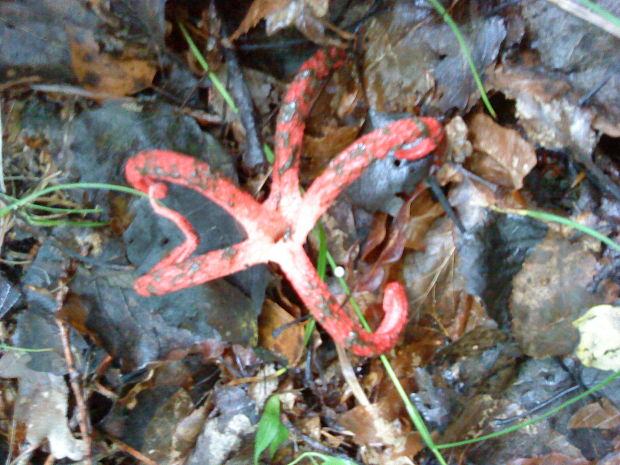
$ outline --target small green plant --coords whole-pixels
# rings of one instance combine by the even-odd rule
[[[274,395],[268,399],[262,416],[259,422],[255,440],[254,461],[254,465],[258,465],[258,461],[261,454],[268,448],[270,459],[273,459],[275,453],[280,445],[288,439],[288,431],[280,420],[280,401],[278,395]],[[323,465],[353,465],[352,461],[316,452],[305,452],[287,465],[294,465],[307,458],[314,463],[318,463],[313,459],[321,459]]]
[[[282,423],[280,419],[280,403],[279,396],[275,395],[267,400],[262,416],[259,422],[255,440],[254,461],[254,465],[258,465],[258,461],[261,454],[268,448],[270,459],[273,459],[275,453],[280,445],[288,439],[288,431]]]

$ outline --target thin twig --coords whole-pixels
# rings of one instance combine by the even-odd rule
[[[282,413],[280,417],[281,422],[289,431],[294,433],[300,440],[313,449],[322,453],[357,464],[359,463],[347,455],[337,451],[316,440],[305,434],[292,423],[286,414]]]
[[[370,402],[359,382],[351,365],[349,356],[347,354],[344,348],[337,344],[335,344],[336,350],[340,364],[341,372],[352,393],[360,405],[365,406],[370,406]]]
[[[56,323],[59,329],[62,346],[71,387],[73,392],[78,410],[78,421],[84,447],[85,458],[83,463],[86,465],[92,465],[92,439],[90,423],[88,412],[81,385],[80,384],[81,376],[75,365],[75,358],[71,349],[70,335],[68,325],[60,319],[56,317]],[[67,271],[66,276],[61,279],[55,296],[56,302],[56,313],[60,312],[64,304],[68,290],[67,282],[68,278],[73,272],[75,267],[75,263],[71,263],[71,269]]]
[[[109,440],[110,440],[117,446],[118,446],[121,451],[133,457],[138,461],[143,463],[146,465],[159,465],[159,463],[151,459],[132,447],[121,441],[111,436],[107,436]]]
[[[4,181],[3,156],[3,136],[2,113],[3,101],[4,100],[0,99],[0,192],[5,193],[6,189]]]
[[[85,446],[85,456],[84,463],[87,465],[92,465],[91,454],[92,456],[92,439],[87,408],[80,383],[81,377],[75,366],[75,359],[71,350],[69,330],[68,325],[60,319],[55,319],[59,328],[65,359],[70,381],[71,387],[74,394],[78,411],[78,421],[80,430]]]

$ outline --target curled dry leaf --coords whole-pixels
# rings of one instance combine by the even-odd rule
[[[490,82],[495,88],[503,92],[510,98],[516,100],[516,108],[519,122],[526,131],[529,138],[544,147],[553,150],[564,150],[568,148],[576,149],[580,154],[591,154],[596,142],[596,136],[592,128],[593,113],[588,109],[580,106],[568,95],[570,88],[564,83],[556,80],[538,77],[526,71],[516,70],[510,71],[500,68],[491,75]]]
[[[523,179],[535,165],[537,161],[535,152],[531,145],[519,135],[517,131],[505,128],[496,123],[493,119],[483,113],[478,113],[470,120],[469,129],[472,143],[476,154],[473,158],[472,170],[486,180],[513,189],[520,189],[523,185]]]

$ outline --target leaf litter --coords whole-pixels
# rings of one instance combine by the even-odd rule
[[[296,31],[322,45],[345,42],[345,27],[364,18],[357,33],[355,66],[339,73],[324,91],[308,124],[303,177],[308,182],[343,147],[376,125],[376,115],[397,113],[441,116],[448,131],[448,162],[436,176],[468,232],[460,234],[433,196],[410,199],[411,166],[381,165],[325,215],[327,245],[373,322],[372,292],[390,277],[406,283],[412,310],[408,326],[391,358],[397,374],[440,442],[457,441],[498,430],[575,385],[593,386],[604,372],[581,366],[573,354],[579,338],[571,323],[596,304],[612,304],[619,297],[615,254],[574,231],[492,211],[488,207],[550,209],[615,237],[620,176],[613,157],[620,132],[617,39],[546,2],[458,3],[449,11],[461,28],[499,116],[495,121],[485,114],[462,54],[447,26],[425,2],[390,1],[374,13],[370,1],[348,8],[337,2],[255,2],[245,7],[246,20],[228,24],[241,52],[255,43],[276,45],[268,63],[243,63],[248,67],[270,68],[279,78],[297,67],[276,59],[279,42]],[[97,229],[64,225],[48,228],[33,227],[19,211],[3,220],[2,274],[8,285],[3,322],[10,330],[10,345],[53,350],[39,353],[5,352],[0,375],[17,380],[19,398],[3,437],[15,437],[2,451],[51,454],[56,458],[83,459],[82,441],[72,420],[76,412],[63,376],[67,373],[54,318],[60,317],[74,328],[71,337],[95,429],[116,445],[96,439],[96,452],[114,464],[132,448],[158,463],[233,463],[253,458],[253,439],[263,400],[257,404],[242,381],[270,384],[282,397],[282,412],[289,420],[290,443],[283,443],[272,463],[288,463],[296,451],[317,450],[364,463],[412,463],[426,453],[378,360],[351,359],[370,405],[358,405],[339,369],[328,338],[319,333],[303,351],[303,327],[294,320],[306,310],[268,267],[154,300],[140,297],[132,289],[133,280],[181,240],[174,228],[150,214],[146,201],[104,191],[78,190],[40,200],[52,206],[68,202],[100,207],[110,226]],[[257,193],[266,174],[245,169],[237,162],[244,135],[241,123],[205,97],[212,91],[180,53],[185,47],[175,34],[175,2],[138,2],[132,5],[62,2],[6,2],[0,5],[2,119],[4,124],[3,174],[8,194],[17,197],[37,188],[38,180],[125,183],[121,175],[125,159],[144,149],[170,149],[200,157]],[[445,456],[477,463],[605,463],[617,455],[617,387],[600,391],[601,398],[582,401],[526,429],[474,445],[445,451]],[[176,188],[169,207],[185,212],[201,235],[201,253],[240,241],[239,228],[224,214]],[[276,110],[283,85],[252,71],[255,101],[267,142],[271,136],[269,118]],[[59,309],[55,299],[57,283],[73,261],[77,263],[68,298]],[[277,376],[261,370],[265,363],[290,365]],[[602,0],[599,5],[619,14],[613,0]],[[329,286],[339,293],[337,281],[328,273]]]

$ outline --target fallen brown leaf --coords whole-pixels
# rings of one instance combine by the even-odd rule
[[[608,429],[612,430],[620,426],[620,410],[615,406],[606,398],[602,398],[600,401],[594,402],[579,409],[570,419],[568,425],[569,428],[589,428]]]
[[[486,180],[513,189],[522,189],[524,178],[536,164],[537,160],[533,147],[514,130],[505,128],[496,123],[493,119],[482,113],[478,113],[471,120],[469,124],[469,130],[473,146],[476,153],[472,160],[472,170]]]
[[[99,92],[122,96],[134,94],[150,86],[155,75],[157,69],[141,56],[143,52],[134,48],[125,48],[120,54],[116,55],[102,50],[91,31],[82,31],[78,34],[74,34],[71,40],[71,61],[74,72],[81,85],[88,89]]]
[[[253,27],[257,25],[260,20],[280,9],[284,8],[290,4],[292,0],[255,0],[250,7],[246,15],[237,29],[230,37],[231,41],[235,40],[242,35],[248,32]]]
[[[260,345],[265,348],[287,359],[291,366],[297,362],[303,353],[305,324],[292,324],[295,320],[288,312],[271,300],[266,300],[259,321],[259,329]],[[274,337],[274,332],[286,325],[291,325],[285,328]]]

